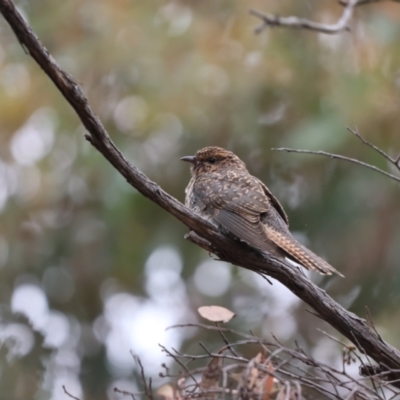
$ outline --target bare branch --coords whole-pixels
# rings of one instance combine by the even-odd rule
[[[365,139],[359,132],[357,126],[354,130],[348,127],[345,128],[362,141],[362,143],[373,149],[375,151],[381,155],[398,169],[400,170],[400,166],[398,162],[400,155],[399,157],[395,159],[391,157],[384,151],[375,145]]]
[[[64,384],[62,387],[65,394],[74,400],[81,400],[77,397],[76,397],[68,392]]]
[[[195,386],[192,390],[198,389],[202,390],[200,384],[197,380],[193,373],[181,360],[180,354],[177,352],[175,352],[179,355],[177,355],[170,351],[164,346],[160,345],[160,347],[165,353],[176,361],[184,370],[187,374],[192,380],[194,382]]]
[[[132,397],[132,400],[136,400],[135,394],[131,392],[126,391],[118,389],[119,388],[115,387],[114,390],[115,393],[122,394],[124,396],[128,396]]]
[[[400,182],[400,178],[394,175],[380,169],[372,165],[353,158],[348,157],[336,154],[323,151],[317,151],[297,149],[287,148],[272,148],[273,151],[282,151],[292,153],[298,153],[318,155],[329,157],[333,159],[337,159],[354,163],[364,167],[368,168],[399,182]]]
[[[198,235],[193,231],[191,231],[185,235],[184,238],[189,241],[201,247],[210,253],[215,253],[216,249],[212,247],[211,243],[205,239]]]
[[[206,354],[184,354],[164,348],[165,353],[187,367],[192,360],[204,360],[204,367],[192,369],[178,375],[168,374],[162,375],[174,380],[179,378],[180,398],[184,400],[196,398],[217,398],[212,394],[231,394],[239,398],[295,398],[299,400],[303,400],[307,397],[302,396],[302,387],[309,388],[323,396],[322,398],[347,399],[384,400],[386,395],[382,388],[385,388],[387,394],[395,398],[400,394],[398,390],[388,387],[384,375],[360,378],[354,377],[344,369],[340,370],[317,360],[306,353],[304,349],[297,345],[295,349],[288,348],[278,341],[272,342],[267,342],[255,337],[248,338],[248,333],[238,332],[229,328],[223,328],[232,334],[239,337],[240,341],[228,343],[231,348],[235,347],[239,351],[239,346],[244,346],[244,352],[247,356],[235,356],[221,350],[227,348],[226,344],[218,353],[211,352],[203,346]],[[204,387],[202,395],[193,390],[193,384],[184,380],[197,373],[204,374],[212,361],[219,366],[218,377],[213,375],[213,387]],[[261,350],[255,349],[257,355],[253,357],[248,355],[248,346],[258,344]],[[367,367],[359,356],[355,354],[363,368]],[[203,328],[215,330],[215,326],[207,325],[202,325]],[[349,347],[351,351],[355,353],[355,349]],[[390,374],[397,372],[391,369]],[[367,385],[370,380],[372,386]],[[231,389],[236,385],[238,389]]]
[[[301,28],[328,34],[335,34],[344,31],[350,30],[348,25],[353,15],[353,10],[357,3],[357,0],[348,0],[341,16],[337,22],[333,24],[328,24],[320,23],[294,16],[282,17],[266,14],[254,9],[250,9],[250,14],[262,20],[262,24],[255,29],[255,33],[259,34],[268,27],[285,27],[297,29]]]
[[[359,6],[367,5],[376,3],[391,2],[400,2],[400,0],[358,0],[355,5],[356,7]],[[348,4],[348,0],[339,0],[338,3],[339,4],[342,6],[347,6]]]
[[[145,196],[177,218],[210,244],[209,248],[222,260],[258,273],[266,274],[278,280],[296,295],[310,306],[326,321],[351,341],[360,345],[368,355],[376,361],[383,369],[400,369],[400,352],[379,338],[363,319],[346,310],[329,296],[326,292],[315,285],[306,277],[274,256],[254,249],[242,242],[233,239],[220,232],[215,225],[197,215],[164,191],[128,161],[115,146],[98,118],[92,110],[83,92],[76,82],[66,73],[59,66],[39,40],[26,21],[15,7],[11,0],[0,0],[0,11],[8,22],[22,45],[41,67],[61,92],[76,112],[89,133],[88,138],[93,145],[125,178],[129,183]],[[400,374],[396,374],[390,379],[400,378]],[[400,387],[400,383],[396,382],[396,386]]]
[[[139,367],[141,380],[142,380],[144,388],[144,393],[149,400],[153,400],[154,398],[152,391],[151,383],[151,379],[149,379],[149,383],[147,385],[147,381],[145,375],[143,366],[139,357],[133,353],[131,349],[130,353],[133,358],[138,365]]]
[[[218,322],[215,322],[215,325],[218,329],[218,331],[222,338],[227,348],[233,355],[238,357],[238,355],[232,346],[230,346],[229,342],[224,333],[220,328],[221,328]]]

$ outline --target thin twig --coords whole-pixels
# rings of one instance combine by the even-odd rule
[[[266,14],[254,9],[250,9],[250,14],[262,20],[264,22],[254,30],[256,34],[260,33],[268,27],[285,27],[298,29],[302,28],[327,34],[335,34],[344,31],[350,30],[348,25],[352,17],[354,8],[357,3],[357,0],[349,0],[341,16],[335,24],[328,24],[320,23],[294,16],[282,17]]]
[[[319,328],[317,328],[317,331],[321,332],[322,334],[326,336],[333,341],[334,341],[339,344],[349,349],[349,346],[342,341],[336,338],[325,331]]]
[[[188,323],[184,324],[178,324],[167,327],[166,330],[179,328],[186,327],[193,327],[216,331],[220,330],[224,332],[228,332],[239,335],[244,338],[249,339],[255,340],[259,340],[256,336],[247,334],[231,328],[221,327],[217,327],[200,323]]]
[[[400,2],[400,0],[358,0],[355,5],[356,7],[358,6],[362,6],[376,3],[391,2]],[[339,4],[342,6],[347,6],[348,4],[348,0],[339,0],[338,3]]]
[[[234,356],[238,356],[238,355],[232,346],[231,346],[224,333],[221,329],[218,329],[218,331],[227,347],[232,353]],[[221,327],[218,322],[215,322],[215,326],[218,328],[222,328]]]
[[[75,400],[80,400],[79,398],[69,393],[66,388],[64,384],[62,387],[65,394],[71,398]]]
[[[130,353],[133,358],[138,365],[139,366],[140,374],[144,387],[144,392],[146,396],[147,396],[149,400],[154,400],[154,397],[152,392],[151,383],[151,379],[149,380],[149,384],[147,385],[146,379],[143,366],[140,359],[137,355],[134,354],[132,350],[130,350]]]
[[[358,342],[356,338],[355,337],[355,342],[357,346],[359,351],[366,355],[367,359],[367,360],[371,366],[371,363],[364,349],[360,343]],[[374,380],[372,376],[370,374],[370,380],[372,385],[376,392],[376,395],[380,398],[378,399],[382,399],[382,398],[379,394]],[[368,371],[368,369],[365,364],[361,357],[359,359],[361,362],[366,371]],[[384,393],[384,392],[382,388],[381,388],[383,395]]]
[[[259,275],[265,280],[272,286],[273,286],[272,280],[271,282],[266,275],[258,272],[256,273]]]
[[[305,353],[303,349],[299,348],[300,351],[293,350],[291,349],[285,348],[285,352],[290,355],[294,356],[296,358],[300,361],[308,365],[311,365],[318,368],[326,374],[333,376],[332,374],[344,375],[348,377],[352,381],[357,383],[360,387],[371,393],[371,389],[364,385],[359,381],[356,381],[346,373],[342,371],[340,371],[335,368],[325,364],[325,363],[317,361],[313,358]]]
[[[400,177],[398,177],[385,171],[378,168],[370,164],[363,162],[359,160],[344,156],[336,154],[323,151],[318,151],[306,150],[287,148],[273,148],[270,150],[277,151],[282,151],[290,153],[298,153],[307,154],[320,155],[332,158],[333,159],[337,159],[350,162],[370,169],[374,171],[384,175],[396,181],[400,182]]]
[[[164,346],[160,345],[161,349],[169,356],[173,358],[185,371],[195,384],[195,389],[194,387],[193,391],[198,388],[202,391],[202,389],[199,382],[197,380],[194,375],[185,364],[181,362],[180,357],[175,355]]]
[[[132,397],[132,400],[136,400],[136,398],[134,393],[122,390],[118,389],[120,388],[115,387],[114,389],[114,393],[115,392],[119,394],[122,394],[124,396],[128,396]]]
[[[373,149],[375,151],[381,155],[391,163],[398,169],[400,170],[400,167],[398,163],[398,159],[399,158],[395,159],[391,157],[384,151],[375,145],[365,139],[359,132],[357,126],[354,130],[349,127],[345,128],[354,135],[359,139],[360,139],[362,143]]]
[[[313,315],[320,319],[324,320],[324,318],[320,315],[312,310],[311,310],[307,308],[306,307],[305,311],[311,314],[312,315]]]
[[[378,387],[372,381],[373,389],[363,383],[369,378],[354,378],[347,374],[345,370],[340,371],[330,366],[320,362],[306,354],[305,350],[297,343],[295,350],[284,347],[275,336],[275,343],[267,343],[259,339],[246,339],[228,344],[232,347],[257,342],[269,356],[262,363],[252,366],[266,374],[274,377],[281,384],[280,391],[281,395],[286,397],[288,393],[293,393],[294,386],[299,393],[302,385],[313,389],[322,394],[340,400],[347,396],[356,394],[358,399],[372,400],[382,398],[377,390],[382,390],[382,385]],[[228,354],[212,353],[204,345],[203,347],[207,354],[201,355],[190,355],[182,354],[175,350],[176,357],[190,360],[203,358],[209,360],[217,357],[229,362],[223,369],[224,379],[223,388],[215,388],[205,393],[229,393],[229,389],[225,389],[228,383],[228,374],[241,369],[247,371],[252,360],[242,357],[236,357]],[[315,371],[313,376],[310,372],[292,363],[293,360],[312,367]],[[186,399],[197,397],[196,393],[192,391],[190,395],[182,397]],[[338,341],[341,345],[348,346],[334,338],[327,335],[331,339]],[[238,336],[249,336],[243,332]],[[327,384],[332,385],[332,390],[328,389]],[[192,374],[200,369],[190,370]],[[186,391],[191,386],[187,384]],[[398,392],[390,390],[393,394]],[[273,370],[269,367],[273,364]],[[390,373],[396,373],[393,369]],[[317,373],[322,374],[320,378]],[[271,351],[272,346],[275,350]]]
[[[371,314],[368,306],[365,306],[367,315],[367,320],[379,339],[382,340],[383,340],[379,333],[378,332],[373,322]]]

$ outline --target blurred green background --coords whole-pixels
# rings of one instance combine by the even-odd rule
[[[344,128],[357,125],[362,135],[395,157],[400,153],[400,5],[388,2],[356,9],[351,33],[329,36],[306,31],[274,29],[255,36],[253,30],[260,22],[248,13],[249,7],[281,15],[295,15],[333,23],[343,10],[335,1],[265,0],[142,1],[136,0],[32,0],[16,2],[40,38],[61,66],[78,80],[111,136],[127,158],[164,189],[183,202],[189,167],[178,159],[206,145],[219,145],[236,152],[247,164],[250,171],[264,181],[287,209],[294,235],[343,273],[346,279],[311,277],[340,303],[364,318],[367,305],[383,338],[400,348],[400,220],[399,183],[358,166],[317,156],[273,152],[270,148],[283,146],[338,152],[397,173],[383,158],[359,142]],[[132,189],[105,160],[83,138],[84,128],[71,108],[33,60],[26,55],[4,19],[0,18],[0,337],[0,399],[67,399],[61,386],[82,399],[119,399],[112,389],[133,390],[138,386],[130,350],[140,356],[147,374],[154,377],[155,388],[163,382],[157,377],[162,362],[173,365],[162,353],[157,343],[197,353],[199,340],[216,350],[222,345],[217,335],[189,329],[164,331],[168,325],[199,321],[196,310],[198,306],[216,304],[228,307],[238,315],[229,325],[270,339],[272,333],[291,346],[296,338],[314,356],[333,365],[341,362],[341,349],[315,329],[319,326],[327,331],[330,327],[305,311],[306,306],[277,282],[272,287],[256,275],[211,259],[207,253],[182,239],[187,228]]]

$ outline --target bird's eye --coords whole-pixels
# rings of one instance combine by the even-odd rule
[[[209,163],[213,164],[218,160],[214,157],[211,157],[208,159]]]

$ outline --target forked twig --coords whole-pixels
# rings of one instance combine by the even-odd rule
[[[400,0],[358,0],[356,4],[355,5],[356,7],[370,4],[388,2],[400,2]],[[339,0],[338,3],[342,6],[347,6],[348,4],[348,0]]]
[[[354,130],[349,127],[346,127],[347,130],[353,134],[362,141],[362,143],[373,149],[375,151],[381,155],[391,163],[398,169],[400,170],[400,164],[399,166],[400,156],[399,156],[395,159],[391,157],[384,151],[375,145],[365,139],[359,132],[357,126]]]
[[[327,24],[315,22],[307,19],[296,17],[297,16],[282,17],[266,14],[254,9],[250,9],[250,14],[262,20],[262,24],[255,28],[255,33],[260,33],[268,27],[283,27],[299,29],[301,28],[327,34],[335,34],[344,31],[350,30],[348,25],[353,15],[354,8],[357,3],[357,0],[348,0],[345,8],[341,16],[335,24]]]
[[[187,365],[183,360],[203,359],[207,361],[216,358],[220,358],[224,360],[220,377],[222,377],[222,386],[218,385],[204,391],[203,395],[224,394],[240,395],[242,389],[247,390],[247,394],[255,397],[259,394],[256,383],[259,378],[263,383],[263,376],[272,376],[278,385],[276,389],[285,398],[295,390],[297,394],[296,399],[301,399],[301,387],[303,386],[314,390],[322,395],[339,400],[354,398],[368,400],[384,399],[380,392],[383,387],[392,395],[399,395],[399,392],[387,386],[387,382],[371,377],[355,378],[347,373],[345,369],[340,370],[318,361],[306,353],[304,349],[297,344],[295,349],[286,348],[273,334],[275,342],[267,343],[258,338],[248,339],[248,334],[242,332],[236,334],[244,339],[228,344],[232,347],[245,346],[258,342],[265,356],[261,362],[254,363],[254,358],[236,357],[227,353],[215,353],[202,346],[206,354],[195,355],[183,354],[175,350],[175,354],[166,349],[167,353],[179,360],[179,365]],[[237,371],[243,371],[243,378],[250,379],[247,384],[242,382],[237,391],[230,389],[229,383],[232,379],[232,373],[237,375]],[[180,398],[186,400],[193,399],[198,397],[191,384],[187,384],[180,390]],[[186,376],[191,376],[202,370],[197,368],[185,373]],[[328,338],[333,339],[342,345],[346,345],[327,334]],[[365,384],[367,380],[371,380],[372,388]],[[171,379],[176,379],[174,375],[170,375]],[[230,328],[224,328],[228,331],[233,332]],[[360,363],[364,362],[360,359]]]
[[[298,149],[286,148],[273,148],[270,150],[277,151],[282,151],[290,153],[300,153],[305,154],[320,155],[349,162],[362,166],[384,175],[400,183],[400,177],[396,176],[385,171],[372,165],[353,158],[348,157],[336,154],[323,151],[318,151]]]
[[[218,331],[224,342],[227,348],[234,356],[238,356],[238,355],[235,350],[230,344],[227,338],[224,333],[221,329],[218,329]],[[221,327],[218,322],[215,322],[215,326],[218,328],[222,328]]]
[[[144,393],[149,400],[154,400],[154,397],[152,391],[152,381],[150,377],[149,379],[149,383],[147,384],[143,366],[141,361],[139,357],[138,356],[134,354],[132,350],[130,350],[130,353],[136,363],[138,364],[140,372],[140,376],[143,383],[144,389]]]
[[[191,390],[193,391],[197,388],[201,390],[201,388],[200,384],[192,372],[181,360],[179,356],[179,352],[175,351],[178,355],[175,355],[164,346],[160,345],[161,349],[169,356],[175,360],[185,371],[189,377],[194,381],[195,387]]]
[[[135,394],[131,392],[122,390],[118,389],[120,388],[115,387],[114,390],[114,392],[120,394],[124,396],[128,396],[132,397],[132,400],[136,400]],[[136,395],[139,395],[137,392]]]

